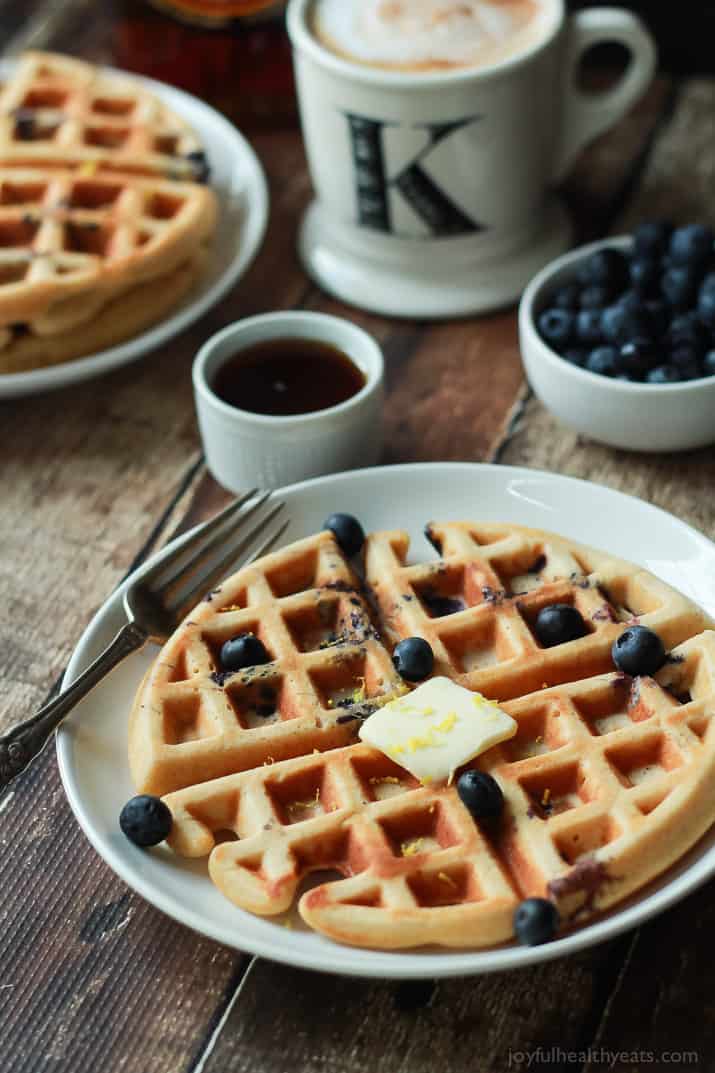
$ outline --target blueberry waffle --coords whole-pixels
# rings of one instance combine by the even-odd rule
[[[209,872],[218,889],[238,906],[263,916],[283,913],[295,902],[309,926],[337,941],[386,949],[420,946],[482,947],[513,938],[515,910],[524,899],[548,899],[565,925],[578,924],[630,895],[673,863],[706,831],[715,815],[715,635],[696,606],[643,569],[553,535],[510,525],[448,523],[428,529],[441,557],[433,563],[407,565],[408,539],[402,531],[369,535],[365,548],[368,606],[348,565],[327,532],[283,550],[241,571],[191,617],[166,646],[139,693],[130,735],[131,766],[139,789],[162,793],[174,819],[168,841],[179,855],[209,858]],[[403,638],[427,639],[435,654],[434,671],[490,697],[517,722],[516,735],[468,762],[455,783],[420,784],[397,759],[356,740],[363,719],[387,699],[410,688],[393,671],[390,652]],[[270,661],[226,676],[220,669],[220,652],[237,630],[258,635]],[[501,814],[477,819],[462,788],[465,772],[477,772],[499,785]],[[639,641],[654,631],[668,649],[656,674],[626,674],[613,659],[637,662]],[[559,613],[545,636],[543,609],[576,608],[584,628],[574,631],[572,614]],[[300,892],[309,873],[329,869],[342,876]],[[264,685],[271,687],[275,712],[258,711]],[[333,609],[329,615],[318,610],[326,598]],[[369,618],[376,613],[382,641]]]

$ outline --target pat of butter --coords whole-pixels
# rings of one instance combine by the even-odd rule
[[[492,702],[444,677],[437,677],[427,681],[407,695],[391,701],[366,719],[359,732],[360,738],[392,759],[424,783],[451,780],[456,769],[495,745],[514,736],[517,730],[517,722]]]

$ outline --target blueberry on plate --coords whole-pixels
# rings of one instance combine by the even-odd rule
[[[575,283],[571,283],[560,288],[553,296],[551,300],[552,308],[571,310],[575,310],[579,307],[580,291],[579,285]]]
[[[602,346],[594,349],[588,354],[585,367],[591,372],[601,375],[611,377],[615,376],[617,372],[618,351],[616,347],[612,346]]]
[[[715,375],[715,350],[710,350],[703,359],[702,364],[703,375],[707,376],[711,376]]]
[[[537,615],[534,628],[537,639],[543,647],[553,647],[584,636],[587,632],[584,620],[577,608],[568,604],[554,604],[543,607]]]
[[[143,794],[131,798],[122,808],[119,819],[120,828],[127,838],[136,845],[143,848],[157,845],[167,838],[171,830],[173,820],[171,811],[159,797]]]
[[[696,223],[677,228],[671,235],[668,251],[669,256],[674,264],[683,264],[702,263],[707,260],[713,250],[714,235],[712,230],[705,225]]]
[[[601,321],[602,317],[602,310],[582,310],[577,314],[576,321],[576,329],[575,331],[576,339],[579,343],[592,346],[597,344],[602,341]]]
[[[612,646],[612,656],[614,663],[618,669],[631,676],[653,675],[660,669],[665,661],[666,655],[662,640],[655,631],[640,625],[635,625],[629,627],[621,633]]]
[[[600,284],[609,287],[614,294],[622,290],[628,285],[628,260],[625,254],[618,249],[606,247],[594,251],[579,269],[580,280],[586,285]]]
[[[575,315],[571,310],[556,308],[551,308],[542,312],[539,316],[537,322],[538,329],[543,339],[550,345],[557,349],[564,347],[572,340],[575,332]]]
[[[665,271],[661,279],[661,292],[675,311],[684,311],[694,304],[697,292],[699,279],[698,270],[691,264],[672,266]]]
[[[681,381],[681,376],[679,371],[674,365],[664,364],[655,367],[648,372],[646,376],[646,381],[651,384],[669,384]]]
[[[457,781],[457,794],[474,819],[494,819],[501,815],[504,805],[503,793],[498,783],[490,774],[475,770],[467,770],[460,775]]]
[[[647,338],[636,338],[624,344],[618,354],[617,368],[619,372],[637,379],[644,377],[649,370],[661,362],[662,355],[659,347]]]
[[[349,557],[356,555],[361,549],[364,543],[365,535],[361,524],[354,516],[344,513],[334,513],[327,518],[323,524],[323,529],[331,531],[344,554]]]
[[[658,257],[666,252],[672,229],[672,224],[667,221],[658,220],[644,222],[634,231],[634,248],[637,256]]]
[[[396,646],[393,653],[393,663],[398,673],[407,681],[418,681],[426,678],[431,674],[434,664],[434,654],[428,642],[418,637],[409,637],[399,642]]]
[[[613,297],[613,292],[611,288],[604,284],[592,284],[583,289],[580,295],[579,304],[581,309],[603,309],[610,302]]]
[[[586,363],[588,356],[588,351],[582,348],[573,347],[569,347],[561,354],[562,358],[571,364],[583,367]]]
[[[559,915],[555,905],[549,900],[543,898],[533,897],[524,900],[516,908],[513,920],[514,929],[519,942],[524,945],[533,946],[542,944],[550,941],[556,936],[559,926]]]
[[[252,633],[244,633],[228,640],[221,646],[220,657],[221,670],[232,672],[236,672],[249,667],[262,665],[271,662],[271,658],[263,642]]]

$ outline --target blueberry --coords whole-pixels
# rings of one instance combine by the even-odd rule
[[[271,658],[262,641],[252,633],[244,633],[228,640],[222,645],[220,653],[220,663],[223,671],[236,672],[247,667],[262,665],[271,662]]]
[[[715,292],[715,272],[708,272],[703,279],[700,288],[700,294]]]
[[[645,302],[644,308],[649,320],[649,324],[655,338],[659,338],[666,332],[671,313],[666,303],[660,299],[651,299]]]
[[[649,339],[637,338],[626,343],[620,348],[617,365],[618,371],[634,378],[643,378],[649,370],[659,364],[661,357],[660,348]]]
[[[574,347],[570,347],[563,352],[561,356],[568,362],[571,364],[583,367],[586,363],[588,357],[588,353],[585,349]]]
[[[610,341],[622,344],[630,341],[635,338],[656,339],[660,333],[657,328],[653,316],[643,302],[636,308],[624,308],[622,317],[617,326],[617,335]]]
[[[539,612],[535,622],[535,632],[538,640],[543,647],[550,647],[580,638],[586,634],[586,625],[578,609],[568,604],[554,604],[543,607]]]
[[[627,258],[620,250],[605,247],[595,251],[581,267],[579,275],[582,281],[587,285],[597,284],[608,286],[614,294],[624,289],[628,283],[628,263]]]
[[[681,378],[679,370],[673,365],[666,364],[657,366],[646,374],[646,382],[653,384],[666,384],[679,382]]]
[[[613,296],[613,292],[611,288],[603,284],[593,284],[588,286],[581,292],[579,302],[581,309],[603,309],[609,303]]]
[[[701,224],[692,224],[676,229],[672,234],[668,249],[669,255],[674,264],[684,264],[701,263],[707,260],[713,249],[714,234],[710,228]]]
[[[327,518],[323,524],[323,529],[331,531],[344,554],[349,557],[356,555],[361,549],[364,543],[365,535],[361,524],[354,516],[344,513],[334,513]]]
[[[634,248],[637,255],[642,256],[656,257],[666,252],[673,225],[666,221],[648,221],[640,225],[634,232]]]
[[[642,297],[633,289],[629,289],[621,294],[618,299],[618,304],[623,308],[626,313],[637,312],[643,311],[644,306]]]
[[[625,308],[619,303],[614,303],[603,310],[601,317],[601,332],[603,339],[609,342],[616,342],[620,340],[621,332],[626,318],[627,312]]]
[[[678,344],[684,343],[694,345],[700,354],[706,349],[709,339],[709,334],[706,328],[694,311],[676,315],[672,320],[668,328],[668,337],[671,343]]]
[[[701,288],[698,299],[697,308],[698,314],[702,323],[711,329],[715,329],[715,290],[705,290]]]
[[[602,314],[600,310],[582,310],[577,314],[576,321],[576,331],[575,333],[577,341],[586,345],[594,345],[598,343],[602,340],[601,322]]]
[[[692,306],[695,301],[698,284],[698,272],[691,264],[685,265],[676,265],[666,270],[661,279],[661,292],[675,311],[682,311]]]
[[[666,655],[663,643],[659,635],[647,627],[636,625],[629,627],[617,638],[612,647],[612,658],[617,668],[630,676],[654,675],[665,662]]]
[[[393,658],[394,665],[399,674],[407,681],[416,681],[426,678],[432,672],[434,664],[434,655],[430,645],[424,639],[417,637],[409,637],[398,643],[394,649]]]
[[[489,819],[496,818],[501,815],[504,805],[504,800],[501,788],[494,778],[489,774],[474,770],[467,770],[460,775],[457,781],[457,794],[474,819]]]
[[[538,318],[537,325],[542,338],[550,345],[557,349],[566,346],[573,338],[575,327],[575,317],[572,311],[564,309],[551,308],[542,312]]]
[[[705,356],[702,363],[703,375],[707,376],[711,376],[715,375],[715,350],[710,350]]]
[[[688,342],[680,342],[671,348],[669,362],[680,370],[692,369],[699,366],[702,350],[693,344]]]
[[[172,814],[169,808],[160,798],[151,795],[143,794],[131,798],[122,808],[119,819],[120,828],[127,838],[136,845],[142,847],[154,846],[165,840],[171,831],[172,823]]]
[[[521,902],[514,913],[513,923],[515,932],[518,939],[523,945],[533,946],[542,944],[551,940],[555,937],[559,926],[559,914],[554,904],[545,898],[531,897]]]
[[[590,371],[597,374],[611,377],[616,375],[617,369],[618,351],[616,347],[610,346],[602,346],[592,350],[588,356],[585,367]]]
[[[634,290],[643,297],[657,295],[661,272],[659,262],[651,259],[639,258],[631,261],[629,269],[631,284]]]
[[[558,309],[575,310],[579,307],[580,289],[576,283],[566,285],[558,290],[552,297],[552,307]]]

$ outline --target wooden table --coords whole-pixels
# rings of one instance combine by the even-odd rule
[[[502,976],[409,985],[341,979],[285,968],[216,946],[163,916],[126,889],[84,841],[62,792],[53,748],[0,801],[2,908],[0,999],[0,1069],[20,1073],[100,1070],[145,1073],[281,1072],[374,1073],[527,1070],[555,1071],[712,1070],[715,1062],[715,962],[711,955],[712,889],[706,887],[646,926],[578,956]],[[523,464],[592,479],[645,497],[715,536],[714,451],[670,457],[626,454],[582,441],[553,420],[525,388],[518,354],[514,311],[448,324],[391,321],[342,308],[312,287],[295,259],[293,234],[310,189],[299,134],[292,130],[252,138],[271,181],[272,215],[268,239],[251,271],[230,297],[190,331],[141,363],[63,393],[2,404],[2,488],[0,594],[4,611],[0,655],[3,724],[29,714],[55,687],[76,640],[93,613],[124,575],[181,528],[213,511],[226,498],[202,466],[188,371],[199,343],[229,320],[269,309],[299,307],[343,313],[375,333],[385,348],[388,373],[386,462],[453,459]],[[563,189],[584,236],[619,231],[652,214],[713,220],[715,82],[679,81],[661,76],[635,113],[584,155]],[[6,46],[55,46],[100,60],[112,60],[112,1],[69,0],[63,4],[5,0],[0,6]],[[668,1063],[664,1051],[697,1052],[691,1059]],[[606,1050],[630,1053],[608,1066]],[[634,1051],[654,1052],[654,1060],[634,1061]]]

